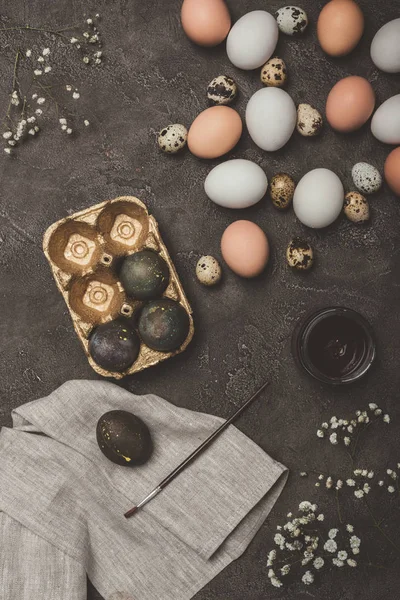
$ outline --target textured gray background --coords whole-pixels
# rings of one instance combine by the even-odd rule
[[[44,124],[41,136],[20,149],[17,160],[0,157],[1,181],[0,222],[0,287],[1,387],[0,424],[9,424],[11,408],[46,394],[68,379],[97,377],[88,365],[41,248],[42,234],[53,221],[103,200],[130,193],[144,200],[159,222],[161,230],[194,309],[197,334],[187,352],[121,383],[135,393],[154,392],[182,406],[226,416],[267,378],[274,382],[267,394],[241,420],[239,427],[293,472],[277,508],[243,558],[233,564],[197,596],[197,600],[288,598],[313,598],[381,600],[398,597],[398,570],[360,569],[354,571],[323,573],[318,583],[306,589],[300,583],[277,591],[267,580],[266,554],[271,547],[271,528],[304,498],[332,505],[324,511],[336,519],[334,504],[308,480],[298,479],[298,471],[316,469],[343,475],[347,464],[344,450],[319,443],[314,433],[319,422],[333,414],[343,416],[376,400],[395,417],[398,411],[400,317],[399,229],[400,203],[386,187],[371,200],[372,218],[368,227],[356,227],[342,218],[326,231],[309,231],[296,221],[293,212],[277,213],[267,198],[254,207],[239,213],[219,208],[208,201],[203,190],[204,177],[217,162],[201,162],[186,152],[175,158],[158,153],[154,133],[170,122],[189,124],[206,105],[205,90],[210,79],[222,72],[234,76],[241,91],[236,106],[242,116],[249,96],[261,87],[257,73],[239,72],[229,64],[223,47],[207,50],[192,45],[181,31],[179,19],[180,0],[118,0],[81,3],[74,0],[18,0],[0,2],[3,27],[22,22],[58,27],[83,21],[83,14],[101,13],[106,59],[101,69],[88,69],[77,60],[69,47],[46,36],[1,33],[0,88],[1,106],[6,107],[16,44],[24,48],[50,46],[58,64],[53,81],[77,84],[81,92],[80,113],[91,120],[93,127],[74,137],[63,136],[53,118]],[[361,311],[374,325],[380,354],[374,370],[360,383],[345,389],[325,388],[296,370],[290,351],[290,336],[297,320],[310,308],[339,303]],[[282,36],[276,52],[287,61],[290,78],[287,90],[296,102],[313,102],[322,112],[328,91],[343,75],[358,74],[367,77],[375,87],[378,103],[400,91],[400,75],[390,76],[376,71],[367,52],[373,35],[383,23],[400,15],[398,0],[360,0],[367,21],[364,39],[349,58],[334,60],[324,55],[316,42],[316,19],[324,1],[302,0],[312,22],[305,37],[294,39]],[[367,126],[353,135],[337,135],[326,125],[320,138],[311,141],[295,134],[283,150],[269,155],[255,147],[246,132],[230,156],[255,160],[270,177],[283,169],[298,179],[308,170],[318,167],[333,168],[350,191],[352,164],[367,159],[381,169],[389,149],[374,140]],[[202,288],[195,279],[194,268],[201,253],[220,256],[219,241],[224,228],[237,218],[251,218],[265,230],[271,240],[272,258],[265,274],[253,282],[239,279],[225,268],[223,285],[214,290]],[[388,430],[379,425],[369,434],[360,462],[371,468],[399,460],[396,418]],[[317,256],[315,268],[306,276],[289,272],[283,255],[291,236],[302,233],[313,243]],[[276,10],[282,3],[257,0],[227,0],[234,20],[251,9]],[[373,563],[392,558],[387,546],[371,541],[368,552]],[[375,539],[366,521],[361,537]],[[398,510],[387,525],[391,530],[398,521]],[[357,508],[357,519],[364,521],[364,511]],[[356,520],[350,504],[348,521]],[[101,598],[90,588],[90,600]]]

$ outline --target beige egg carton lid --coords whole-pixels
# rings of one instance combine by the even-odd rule
[[[96,372],[105,377],[112,377],[116,379],[141,371],[184,351],[194,336],[194,326],[191,307],[188,301],[174,265],[160,234],[157,222],[153,216],[149,215],[145,204],[134,196],[122,196],[93,206],[60,220],[50,226],[45,233],[43,241],[43,250],[50,264],[55,281],[69,309],[75,330],[82,344],[89,363]],[[116,265],[121,258],[145,248],[158,252],[168,265],[170,273],[170,282],[163,296],[178,301],[185,309],[189,316],[190,324],[188,336],[180,348],[173,352],[161,352],[153,350],[141,342],[139,355],[131,367],[123,373],[107,371],[95,363],[89,352],[89,336],[96,325],[121,317],[130,318],[143,306],[143,302],[128,297],[117,274]]]

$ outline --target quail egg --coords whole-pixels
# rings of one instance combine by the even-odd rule
[[[308,270],[312,267],[314,258],[313,257],[313,251],[311,245],[306,241],[302,239],[297,237],[292,240],[289,245],[287,249],[286,254],[287,261],[290,267],[300,270]]]
[[[317,109],[312,106],[308,104],[303,103],[298,106],[297,113],[297,130],[302,136],[307,137],[312,137],[318,135],[320,132],[323,124],[323,120],[321,115]]]
[[[358,190],[367,195],[378,192],[382,185],[382,177],[376,167],[364,162],[360,162],[353,166],[352,173],[353,182]]]
[[[160,149],[166,153],[177,153],[186,146],[187,140],[188,132],[185,126],[181,124],[171,124],[161,130],[158,136],[158,144]]]
[[[287,209],[292,202],[296,185],[293,179],[287,174],[283,173],[279,173],[272,178],[270,182],[270,193],[273,205],[277,208],[281,210]]]
[[[226,75],[221,75],[216,77],[212,80],[208,86],[207,91],[207,97],[211,104],[216,105],[226,105],[232,102],[237,95],[237,86],[234,80]]]
[[[196,268],[196,275],[199,282],[206,286],[212,286],[217,284],[221,279],[222,275],[222,271],[220,265],[216,259],[210,255],[206,255],[201,257],[198,262]]]
[[[308,26],[308,18],[306,12],[301,8],[294,6],[287,6],[280,9],[276,12],[276,17],[279,29],[283,34],[291,35],[302,34]]]
[[[265,85],[272,87],[282,87],[285,85],[287,78],[287,70],[286,65],[283,59],[277,57],[273,57],[265,63],[261,70],[261,82]]]
[[[354,223],[363,223],[369,220],[370,213],[369,208],[369,204],[366,198],[358,192],[350,192],[345,196],[344,205],[344,212],[347,218]]]

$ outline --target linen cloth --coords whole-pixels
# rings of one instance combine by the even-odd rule
[[[86,573],[105,600],[188,600],[232,561],[241,555],[265,520],[284,486],[287,476],[286,468],[274,460],[235,427],[231,426],[192,464],[162,492],[128,521],[123,514],[146,495],[214,430],[224,421],[220,418],[179,408],[154,395],[137,396],[111,383],[100,381],[69,381],[46,397],[24,405],[13,411],[13,428],[2,428],[0,436],[0,600],[86,600]],[[154,446],[153,456],[145,465],[133,468],[117,466],[103,456],[96,443],[96,424],[102,414],[115,409],[128,410],[143,419],[150,429]]]

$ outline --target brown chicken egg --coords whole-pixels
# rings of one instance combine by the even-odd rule
[[[391,152],[387,158],[385,164],[384,169],[385,177],[386,181],[392,190],[396,195],[400,196],[400,146]]]
[[[181,18],[182,26],[189,39],[199,45],[212,47],[221,43],[228,35],[231,25],[231,18],[227,6],[223,0],[184,0],[181,10]]]
[[[265,269],[269,256],[269,245],[267,237],[263,231],[259,226],[252,222],[244,220],[239,220],[228,226],[223,235],[221,241],[221,250],[223,258],[229,267],[238,275],[245,278],[252,278],[257,276]]]
[[[365,124],[372,115],[375,105],[375,93],[370,83],[364,78],[357,76],[350,76],[341,80],[333,87],[328,96],[326,107],[326,114],[329,124],[336,130],[342,132],[349,132],[357,130]]]
[[[211,159],[219,157],[227,153],[236,145],[240,138],[242,133],[242,122],[238,113],[232,108],[225,106],[215,106],[207,109],[200,113],[191,125],[188,135],[188,146],[190,151],[197,157],[207,159]]]
[[[364,29],[364,17],[360,7],[352,0],[332,0],[325,5],[320,14],[317,25],[317,33],[319,42],[322,48],[328,55],[337,57],[347,55],[356,47],[362,36]]]

